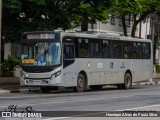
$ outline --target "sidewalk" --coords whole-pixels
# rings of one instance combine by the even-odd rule
[[[0,96],[2,94],[17,93],[24,93],[33,92],[37,92],[41,90],[37,87],[22,87],[20,86],[20,82],[18,77],[0,77]]]
[[[153,76],[152,81],[156,84],[160,84],[160,73],[157,73],[153,74]]]
[[[39,92],[40,90],[40,88],[38,87],[20,87],[19,78],[17,77],[0,77],[0,95],[3,94],[18,93],[22,93],[35,92]],[[143,82],[139,83],[133,83],[133,85],[147,85],[160,84],[160,73],[156,73],[156,75],[155,73],[152,79],[152,81]]]

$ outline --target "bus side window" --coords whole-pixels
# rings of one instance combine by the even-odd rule
[[[142,43],[142,51],[143,59],[150,59],[150,43]]]
[[[124,53],[124,58],[127,59],[132,59],[133,57],[133,42],[126,41],[125,43],[124,41],[124,52],[123,55]]]
[[[114,41],[112,42],[113,54],[113,58],[123,58],[123,46],[122,42]]]

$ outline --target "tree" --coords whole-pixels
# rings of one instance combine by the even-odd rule
[[[81,31],[88,31],[88,23],[94,24],[95,22],[96,24],[96,20],[102,21],[107,19],[108,17],[108,12],[109,12],[108,10],[111,5],[111,0],[103,0],[99,1],[95,0],[83,0],[83,2],[81,2],[79,7],[78,10],[78,14],[80,15],[81,19]]]
[[[141,10],[141,7],[138,1],[136,0],[122,0],[124,1],[120,0],[115,0],[112,2],[112,6],[111,11],[113,13],[112,11],[114,11],[114,14],[117,16],[122,18],[123,29],[124,31],[124,35],[127,36],[127,29],[126,25],[125,16],[128,14],[139,14]]]
[[[45,30],[50,30],[48,31],[54,30],[58,28],[62,28],[64,30],[73,28],[80,25],[81,21],[83,24],[85,20],[88,23],[92,23],[92,24],[96,22],[96,20],[103,20],[107,18],[107,11],[106,9],[110,0],[104,0],[100,1],[94,0],[3,0],[3,19],[2,17],[3,23],[3,27],[2,33],[4,37],[5,42],[14,42],[21,39],[20,38],[21,34],[26,31]]]
[[[160,11],[160,1],[158,0],[138,0],[139,3],[141,7],[141,12],[137,14],[134,14],[134,23],[132,29],[131,36],[134,37],[135,37],[135,33],[137,25],[142,21],[147,18],[148,15],[156,12],[159,13]]]
[[[4,42],[8,42],[10,38],[11,42],[14,38],[14,36],[16,40],[15,31],[17,32],[16,25],[18,24],[17,17],[18,15],[19,17],[18,13],[20,12],[21,8],[21,4],[20,0],[3,0],[2,3],[3,6],[2,11],[2,36],[6,36],[5,37],[5,40],[7,40]],[[4,37],[1,37],[3,38],[4,38]]]

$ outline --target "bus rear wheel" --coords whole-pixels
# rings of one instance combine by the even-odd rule
[[[127,72],[124,77],[124,81],[123,88],[126,89],[130,89],[132,86],[132,77],[130,73],[128,72]]]
[[[73,88],[74,91],[79,92],[84,92],[84,91],[86,87],[86,83],[85,76],[83,74],[79,74],[77,80],[77,86]]]

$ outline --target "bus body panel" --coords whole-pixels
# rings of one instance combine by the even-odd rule
[[[102,60],[100,59],[96,59],[92,58],[94,59],[90,59],[90,70],[91,78],[92,82],[91,85],[96,85],[101,84],[100,79],[101,81],[100,76],[100,72],[102,71],[103,63],[102,65]]]
[[[92,80],[91,67],[90,69],[91,65],[91,59],[81,58],[77,58],[75,59],[76,69],[75,71],[78,77],[78,74],[80,74],[80,72],[84,71],[86,73],[87,77],[87,84],[90,85],[92,84]],[[76,81],[74,86],[78,85],[77,84],[77,83]]]
[[[152,74],[151,69],[152,68],[151,61],[149,60],[143,60],[143,70],[142,68],[143,74],[143,80],[148,80],[146,79],[151,78]]]
[[[113,70],[112,70],[114,66],[113,65],[113,60],[109,59],[103,59],[103,66],[104,64],[103,69],[104,73],[106,82],[106,84],[114,84],[115,83],[115,79],[113,77]]]
[[[75,86],[76,85],[75,81],[76,83],[77,77],[75,70],[75,64],[76,66],[75,62],[69,66],[67,66],[67,67],[63,69],[63,74],[64,86],[67,87]]]

